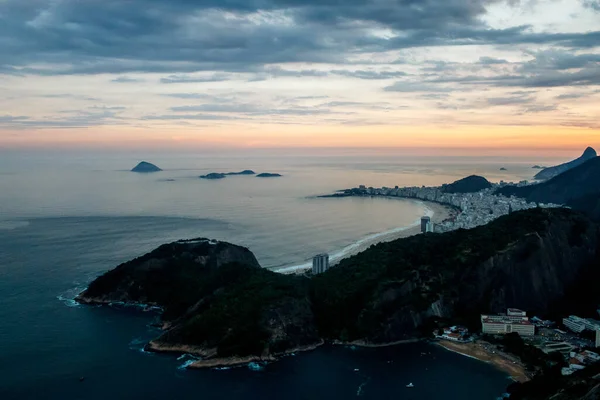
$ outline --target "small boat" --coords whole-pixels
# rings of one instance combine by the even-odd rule
[[[409,384],[405,386],[408,388],[413,388],[414,386],[414,384],[413,383],[409,383]]]
[[[355,368],[354,371],[357,372],[360,370],[357,368]]]

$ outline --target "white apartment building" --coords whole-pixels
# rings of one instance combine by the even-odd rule
[[[577,317],[572,315],[567,318],[563,318],[563,323],[567,328],[576,333],[580,333],[584,331],[586,328],[586,321],[582,318]]]
[[[329,255],[325,253],[317,255],[313,258],[313,262],[312,273],[316,275],[324,272],[329,269]]]
[[[515,332],[522,336],[531,336],[535,335],[535,325],[530,322],[525,312],[517,309],[508,309],[506,315],[481,315],[482,331],[483,333],[492,334],[505,334]]]

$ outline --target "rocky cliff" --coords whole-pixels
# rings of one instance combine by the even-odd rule
[[[541,180],[545,180],[550,179],[575,167],[593,158],[598,157],[596,152],[592,147],[587,147],[582,155],[578,158],[569,162],[556,166],[546,168],[541,171],[535,175],[535,179]]]

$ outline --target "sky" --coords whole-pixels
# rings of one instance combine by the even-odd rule
[[[558,154],[600,145],[600,0],[25,0],[0,0],[0,149],[45,148],[185,149],[322,147],[430,149],[441,152],[454,149],[481,154],[483,148],[504,154],[542,151]]]

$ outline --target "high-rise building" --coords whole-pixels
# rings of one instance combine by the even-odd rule
[[[563,318],[563,323],[567,328],[576,333],[580,333],[584,331],[586,327],[584,322],[585,320],[576,316],[570,316],[567,318]]]
[[[428,226],[431,226],[432,228],[431,222],[431,218],[428,216],[423,216],[421,219],[421,233],[425,233],[428,232]],[[431,230],[429,231],[434,231],[430,228]]]
[[[316,275],[324,272],[329,269],[329,255],[325,253],[317,255],[313,258],[313,262],[312,273]]]

